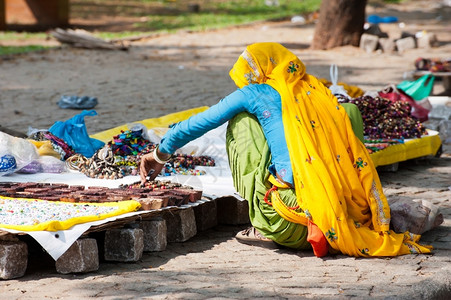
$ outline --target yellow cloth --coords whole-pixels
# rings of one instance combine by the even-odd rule
[[[38,141],[30,139],[28,141],[35,145],[40,156],[52,156],[56,158],[61,159],[61,155],[53,149],[53,147],[50,140],[42,141]]]
[[[375,152],[370,155],[375,166],[376,167],[384,165],[389,165],[397,162],[401,162],[407,160],[426,156],[431,155],[435,155],[438,151],[442,143],[440,137],[436,131],[429,131],[429,134],[420,138],[416,138],[411,140],[405,141],[405,143],[392,145],[382,150]]]
[[[291,52],[278,43],[258,43],[247,47],[230,72],[230,76],[240,88],[251,83],[267,83],[278,91],[282,100],[282,116],[287,144],[293,169],[295,188],[299,206],[312,221],[320,228],[332,248],[350,256],[392,256],[413,253],[429,253],[431,248],[416,244],[420,237],[409,233],[398,234],[389,230],[390,210],[376,170],[366,149],[353,133],[350,121],[345,111],[328,89],[316,78],[306,73],[304,64]]]
[[[12,224],[3,224],[0,219],[0,228],[6,228],[21,231],[53,231],[66,230],[77,224],[85,223],[100,220],[138,210],[141,206],[139,202],[133,200],[116,202],[100,203],[74,203],[33,199],[13,198],[0,196],[0,209],[5,215],[5,219],[10,214],[16,214],[11,218],[17,220]],[[99,210],[90,215],[82,215],[84,210],[87,206],[100,208]],[[23,218],[28,218],[27,212],[33,213],[32,225],[28,224],[30,220]],[[111,208],[104,211],[100,209],[103,207]],[[55,215],[59,216],[60,220],[55,220]],[[11,208],[11,201],[14,205],[14,208]]]

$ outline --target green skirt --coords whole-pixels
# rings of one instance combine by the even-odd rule
[[[257,119],[252,115],[248,113],[240,113],[229,121],[226,138],[227,151],[235,188],[242,197],[248,201],[249,205],[249,213],[251,224],[266,237],[271,239],[279,244],[290,248],[299,249],[310,249],[311,247],[307,240],[307,227],[302,225],[290,222],[280,217],[274,209],[263,200],[266,193],[272,186],[267,180],[270,174],[268,169],[271,162],[271,155],[262,129]],[[344,106],[349,115],[355,132],[358,137],[363,141],[363,125],[359,110],[353,104]],[[293,207],[297,205],[296,195],[294,189],[278,189],[280,196],[286,205]]]

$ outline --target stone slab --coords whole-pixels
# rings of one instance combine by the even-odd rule
[[[96,239],[90,238],[83,238],[77,240],[62,256],[57,259],[55,264],[57,272],[62,274],[77,273],[84,273],[96,271],[99,269],[99,255],[97,243]]]
[[[199,205],[193,206],[195,217],[197,229],[199,231],[204,231],[211,228],[215,227],[218,223],[217,213],[217,205],[215,200],[202,200]]]
[[[185,208],[181,208],[177,210],[171,211],[167,211],[163,213],[163,218],[165,219],[167,227],[167,242],[184,242],[193,237],[197,234],[196,221],[194,211],[192,207],[187,207]]]
[[[0,279],[10,279],[22,277],[25,273],[27,268],[28,260],[28,248],[26,243],[21,241],[0,241]]]
[[[144,245],[144,237],[143,230],[138,228],[126,228],[122,229],[113,229],[105,231],[104,250],[104,257],[106,261],[131,262],[135,262],[141,259],[143,253]]]
[[[237,225],[246,224],[250,223],[249,214],[249,207],[248,202],[244,199],[238,199],[235,197],[229,196],[231,197],[221,197],[216,199],[217,204],[218,218],[218,223],[228,225]]]
[[[144,246],[143,251],[148,252],[164,251],[167,246],[167,229],[166,220],[160,217],[157,217],[149,220],[140,221],[138,225],[143,231],[144,242]]]

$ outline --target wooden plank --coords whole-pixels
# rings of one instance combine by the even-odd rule
[[[88,32],[84,30],[75,30],[69,29],[65,30],[60,28],[56,28],[50,32],[52,36],[62,43],[69,44],[74,47],[84,48],[91,49],[98,49],[121,50],[126,50],[129,48],[122,43],[114,43],[110,41],[106,41],[99,38],[93,36]]]

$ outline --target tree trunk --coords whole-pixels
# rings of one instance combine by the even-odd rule
[[[316,24],[314,38],[311,47],[313,49],[319,49],[323,50],[346,45],[359,46],[360,38],[364,30],[365,14],[365,8],[368,0],[323,0],[321,4],[318,23]]]

